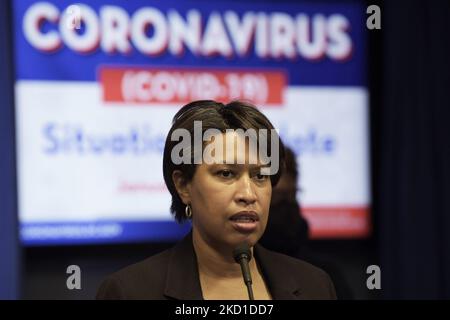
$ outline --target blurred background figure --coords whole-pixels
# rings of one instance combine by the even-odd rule
[[[295,154],[289,147],[285,147],[285,160],[283,168],[283,173],[278,183],[272,190],[272,198],[267,226],[260,243],[267,248],[290,256],[304,260],[322,269],[328,273],[332,279],[337,293],[338,299],[353,299],[353,295],[348,283],[337,264],[315,252],[308,244],[309,238],[308,239],[309,230],[307,221],[302,215],[300,205],[297,198],[298,167]]]

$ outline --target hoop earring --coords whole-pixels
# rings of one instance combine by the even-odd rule
[[[185,210],[185,215],[187,219],[188,217],[188,219],[192,217],[192,210],[190,205],[188,205],[190,204],[186,205]]]

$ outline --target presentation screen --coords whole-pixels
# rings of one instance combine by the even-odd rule
[[[81,2],[14,0],[15,93],[19,214],[21,240],[27,245],[85,244],[175,240],[188,231],[191,225],[175,223],[169,211],[171,197],[164,184],[162,172],[162,158],[164,143],[173,116],[183,105],[193,100],[210,99],[226,102],[236,99],[251,101],[274,123],[283,141],[297,154],[300,167],[298,200],[309,223],[312,238],[352,238],[365,237],[370,234],[370,197],[368,117],[365,10],[363,6],[353,3],[286,3],[247,1],[114,1],[98,0]]]

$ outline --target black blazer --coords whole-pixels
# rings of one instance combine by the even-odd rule
[[[153,299],[157,300],[166,299],[197,300],[203,299],[199,277],[195,252],[192,242],[192,232],[171,249],[166,250],[143,261],[127,267],[107,277],[100,286],[96,298],[101,299]],[[328,275],[323,271],[303,261],[265,249],[257,243],[254,247],[254,255],[260,268],[269,291],[273,299],[293,300],[302,299],[336,299],[335,289]]]

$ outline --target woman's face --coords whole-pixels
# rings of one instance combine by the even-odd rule
[[[203,163],[197,166],[193,179],[187,185],[185,203],[190,203],[192,208],[193,231],[198,233],[209,245],[225,249],[232,249],[240,243],[245,242],[252,246],[257,242],[264,232],[267,222],[272,190],[270,176],[260,174],[261,164],[249,164],[249,152],[247,143],[244,164],[224,164],[225,156],[216,155],[216,161],[212,164]],[[228,144],[224,148],[226,154],[232,151],[236,153],[236,145]],[[230,134],[226,134],[226,139],[230,138]]]

